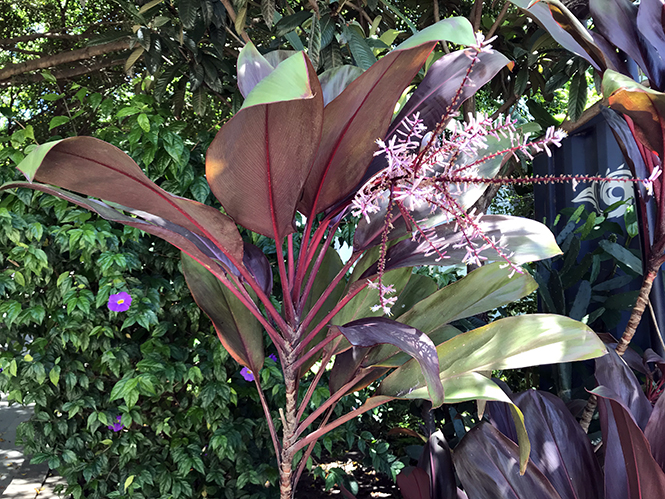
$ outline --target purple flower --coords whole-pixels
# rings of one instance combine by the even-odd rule
[[[119,292],[121,293],[111,295],[109,298],[108,305],[107,305],[110,310],[114,312],[122,312],[126,311],[130,308],[132,300],[131,296],[125,292]]]
[[[242,376],[246,381],[250,382],[255,380],[254,374],[251,370],[246,367],[243,367],[240,372]]]
[[[109,430],[111,430],[115,432],[120,432],[124,427],[125,426],[121,424],[121,416],[117,416],[116,420],[118,421],[112,425],[107,426]]]
[[[273,360],[274,362],[278,362],[278,360],[275,354],[271,354],[267,357]]]

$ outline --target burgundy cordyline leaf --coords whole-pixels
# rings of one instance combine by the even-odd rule
[[[391,270],[397,268],[424,265],[455,265],[463,262],[467,254],[467,246],[465,239],[465,234],[457,228],[455,222],[438,226],[426,232],[429,240],[415,239],[406,239],[390,247],[386,253],[385,270]],[[529,246],[530,240],[538,249],[548,234],[540,230],[545,227],[535,221],[504,215],[486,215],[481,218],[478,224],[483,234],[496,242],[495,248],[486,245],[485,240],[477,236],[472,239],[480,247],[486,246],[479,254],[493,261],[501,261],[504,257],[496,251],[504,249],[512,262],[518,264],[543,258],[533,252]],[[378,263],[365,272],[364,277],[370,276],[378,272]],[[439,256],[443,253],[444,257]]]
[[[302,53],[308,74],[308,93],[297,99],[245,106],[221,128],[208,150],[206,158],[206,175],[212,191],[235,221],[255,232],[280,240],[285,236],[295,231],[294,220],[296,205],[316,154],[321,134],[321,125],[323,117],[323,103],[317,75],[308,58]]]
[[[343,326],[332,326],[331,329],[340,331],[351,344],[357,347],[370,347],[380,344],[388,343],[396,346],[413,357],[419,364],[428,387],[428,391],[434,407],[440,406],[443,402],[443,387],[439,375],[439,363],[436,349],[431,339],[420,331],[412,327],[386,318],[375,317],[362,319],[348,323]]]
[[[458,495],[451,452],[449,447],[441,431],[436,431],[429,438],[420,457],[417,467],[422,469],[427,473],[430,483],[431,497],[438,499],[457,499]]]
[[[595,67],[595,69],[600,70],[605,68],[604,58],[601,52],[594,49],[590,34],[586,28],[580,33],[574,35],[575,31],[571,29],[572,33],[565,29],[554,19],[546,0],[536,3],[529,7],[533,0],[509,0],[515,5],[525,10],[536,19],[555,40],[563,47],[577,55],[585,59]]]
[[[458,476],[469,499],[561,499],[561,497],[543,474],[533,463],[529,462],[525,473],[522,477],[519,472],[519,451],[518,446],[487,422],[482,422],[467,433],[455,450],[453,460]]]
[[[334,365],[330,372],[329,385],[329,390],[331,394],[335,393],[353,378],[357,374],[362,362],[366,355],[369,348],[356,347],[352,347],[347,350],[336,355]]]
[[[241,261],[243,243],[237,228],[231,219],[212,207],[168,193],[149,180],[136,163],[127,155],[119,149],[103,141],[89,137],[71,137],[54,144],[45,144],[39,147],[50,148],[39,165],[30,164],[31,170],[24,172],[30,181],[35,180],[91,196],[100,198],[156,215],[193,233],[208,239],[227,254]],[[32,153],[39,154],[39,148]]]
[[[606,499],[647,499],[665,497],[665,474],[651,455],[649,443],[631,415],[627,407],[619,400],[617,395],[608,388],[601,386],[591,392],[599,398],[598,403],[605,453],[605,460],[604,467]]]
[[[324,105],[327,105],[343,92],[349,84],[363,74],[364,71],[359,67],[350,65],[343,65],[325,71],[318,77],[322,88]]]
[[[645,435],[650,445],[652,455],[661,468],[665,471],[665,397],[661,394],[653,409],[653,411],[645,429]]]
[[[397,484],[404,499],[429,499],[432,497],[430,489],[430,479],[427,473],[422,469],[414,467],[409,467],[402,470],[397,477]]]
[[[392,136],[400,126],[404,119],[418,113],[428,130],[433,130],[445,114],[452,115],[461,105],[465,101],[472,96],[504,67],[510,63],[509,59],[497,51],[486,52],[473,48],[469,48],[444,55],[429,68],[425,77],[390,126],[387,137]]]
[[[341,94],[325,107],[322,139],[316,160],[305,186],[302,199],[297,209],[309,217],[312,212],[319,213],[347,196],[362,178],[373,156],[374,150],[373,144],[377,137],[384,136],[393,114],[393,107],[404,89],[411,81],[427,58],[436,42],[430,42],[410,49],[394,51],[382,58],[347,87]]]
[[[603,356],[596,359],[595,377],[599,385],[604,386],[613,391],[621,402],[627,407],[641,429],[645,429],[653,408],[645,395],[639,382],[632,371],[626,364],[621,357],[618,356],[614,350],[608,348],[608,355]]]
[[[563,499],[603,499],[604,495],[602,472],[589,440],[577,421],[560,399],[546,392],[530,390],[511,397],[518,407],[522,410],[531,445],[531,460],[541,470]]]
[[[166,221],[158,217],[152,217],[146,221],[138,218],[134,218],[124,215],[112,207],[100,201],[82,197],[64,190],[44,184],[21,182],[12,182],[1,185],[0,190],[15,188],[29,188],[50,194],[66,200],[98,214],[104,219],[137,228],[143,231],[161,238],[172,244],[176,247],[199,261],[204,263],[210,268],[215,268],[217,272],[223,273],[223,269],[217,264],[215,260],[228,262],[228,260],[211,241],[177,225]]]
[[[637,22],[638,8],[629,0],[589,0],[589,6],[594,23],[599,32],[613,44],[630,56],[647,75],[655,88],[662,88],[662,81],[663,61],[658,57],[653,57],[654,48],[640,31]]]
[[[213,324],[220,340],[226,349],[238,363],[248,367],[253,373],[258,373],[263,366],[264,356],[263,330],[258,320],[246,306],[242,303],[213,275],[204,267],[185,255],[182,255],[182,269],[191,293],[197,304],[206,314]]]
[[[658,56],[665,59],[665,30],[663,26],[663,15],[665,11],[665,4],[664,0],[641,0],[639,6],[637,17],[637,27],[644,37],[654,48]],[[664,89],[658,88],[662,91]]]

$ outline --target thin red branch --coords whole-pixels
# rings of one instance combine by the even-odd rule
[[[392,400],[392,397],[372,397],[372,402],[368,404],[369,400],[361,407],[342,416],[331,423],[318,429],[296,443],[292,448],[294,452],[296,452],[307,445],[313,442],[333,429],[368,411],[380,406]]]
[[[359,252],[352,255],[349,260],[339,272],[319,298],[303,320],[298,330],[300,337],[306,331],[310,323],[318,312],[339,282],[343,279],[347,272],[363,253]],[[368,284],[360,285],[354,292],[346,295],[321,322],[308,336],[306,340],[302,341],[296,350],[299,354],[304,349],[308,339],[313,338],[336,314],[354,296]]]
[[[266,420],[267,420],[271,437],[276,454],[278,469],[281,465],[281,447],[279,443],[278,437],[275,429],[273,420],[259,380],[259,376],[256,372],[254,379],[264,413]]]
[[[322,376],[326,369],[326,367],[335,353],[336,348],[341,340],[339,337],[337,343],[331,347],[323,359],[320,367],[314,378],[310,384],[306,393],[302,400],[296,417],[296,421],[300,421],[305,410]]]

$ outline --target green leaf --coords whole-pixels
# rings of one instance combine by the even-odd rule
[[[580,118],[586,106],[587,101],[588,87],[586,76],[586,72],[583,70],[579,70],[573,77],[570,84],[568,107],[568,112],[570,121],[575,122]]]
[[[418,303],[412,308],[399,317],[399,321],[410,325],[426,333],[431,334],[446,324],[464,318],[473,316],[508,304],[528,295],[537,289],[537,285],[535,281],[528,273],[516,274],[510,277],[512,270],[501,263],[497,262],[492,264],[483,266],[473,271],[461,279],[437,291]]]
[[[8,370],[11,376],[15,377],[16,375],[17,377],[17,364],[16,359],[12,359],[12,360],[9,366]]]
[[[568,362],[576,360],[584,360],[601,356],[607,352],[602,342],[592,330],[582,323],[567,317],[549,314],[533,314],[500,319],[485,326],[459,335],[443,343],[437,347],[441,372],[440,377],[442,381],[469,373],[505,369],[517,369],[536,365]],[[416,361],[411,360],[390,374],[381,384],[376,393],[396,397],[412,398],[426,389],[425,380]]]
[[[270,28],[273,26],[273,23],[275,11],[275,0],[261,0],[261,9],[262,15],[267,26]]]
[[[44,70],[40,73],[44,79],[45,80],[50,83],[57,83],[57,80],[49,70]]]
[[[196,0],[180,0],[178,6],[179,16],[183,24],[186,29],[190,29],[194,28],[200,3]]]
[[[128,487],[133,483],[135,476],[136,475],[131,475],[125,480],[124,485],[124,491],[126,492]]]
[[[67,123],[70,121],[70,118],[66,116],[55,116],[57,117],[53,117],[50,121],[49,127],[49,131],[57,127]]]
[[[150,122],[146,114],[145,113],[141,113],[137,118],[137,122],[140,127],[146,132],[150,132]]]
[[[242,109],[252,106],[271,103],[311,98],[313,97],[313,90],[310,84],[309,73],[304,53],[297,53],[280,63],[273,71],[254,86],[242,105]]]
[[[192,99],[192,103],[195,113],[199,116],[204,116],[208,108],[208,95],[204,87],[200,86],[193,92]]]
[[[60,375],[61,369],[59,365],[55,365],[50,371],[49,374],[49,378],[53,385],[57,386],[60,378]]]
[[[371,48],[366,42],[363,36],[360,34],[359,29],[353,26],[344,26],[343,31],[348,43],[349,49],[353,57],[355,62],[361,69],[366,70],[370,68],[377,60]]]
[[[463,45],[474,45],[476,42],[471,23],[465,17],[452,17],[438,22],[426,28],[414,35],[398,46],[395,50],[403,50],[417,46],[432,41],[449,41],[456,44]]]
[[[283,36],[292,31],[296,28],[300,26],[303,22],[309,19],[311,15],[309,11],[303,10],[290,15],[285,17],[280,18],[274,28],[275,30],[275,35],[278,37]]]
[[[264,360],[263,329],[257,318],[208,270],[186,254],[182,253],[182,267],[188,285],[197,304],[210,318],[214,325],[220,340],[226,349],[238,363],[246,366],[256,374],[261,370]]]
[[[163,0],[151,0],[140,8],[139,10],[139,14],[143,14],[149,10],[163,2]]]
[[[606,252],[616,259],[619,264],[626,267],[637,274],[642,275],[642,261],[627,249],[617,243],[606,240],[599,241],[599,246]]]
[[[308,55],[311,61],[314,68],[318,68],[320,64],[321,34],[322,36],[320,22],[315,12],[311,18],[312,20],[309,41],[308,51]]]
[[[17,271],[17,272],[14,273],[14,279],[15,281],[19,286],[24,287],[25,285],[25,278],[22,273]]]

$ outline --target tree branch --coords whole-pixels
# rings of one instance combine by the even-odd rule
[[[129,49],[129,39],[125,39],[115,41],[110,43],[88,47],[81,49],[62,52],[54,55],[45,57],[16,64],[11,64],[0,70],[0,81],[9,79],[13,76],[41,69],[44,69],[66,63],[75,62],[110,53]]]
[[[69,80],[78,76],[95,73],[104,69],[116,66],[120,66],[124,64],[125,58],[106,58],[93,63],[83,62],[74,67],[58,71],[53,71],[52,74],[57,81]],[[44,81],[44,77],[38,73],[30,74],[16,77],[0,82],[0,88],[4,88],[15,85],[32,84]]]

